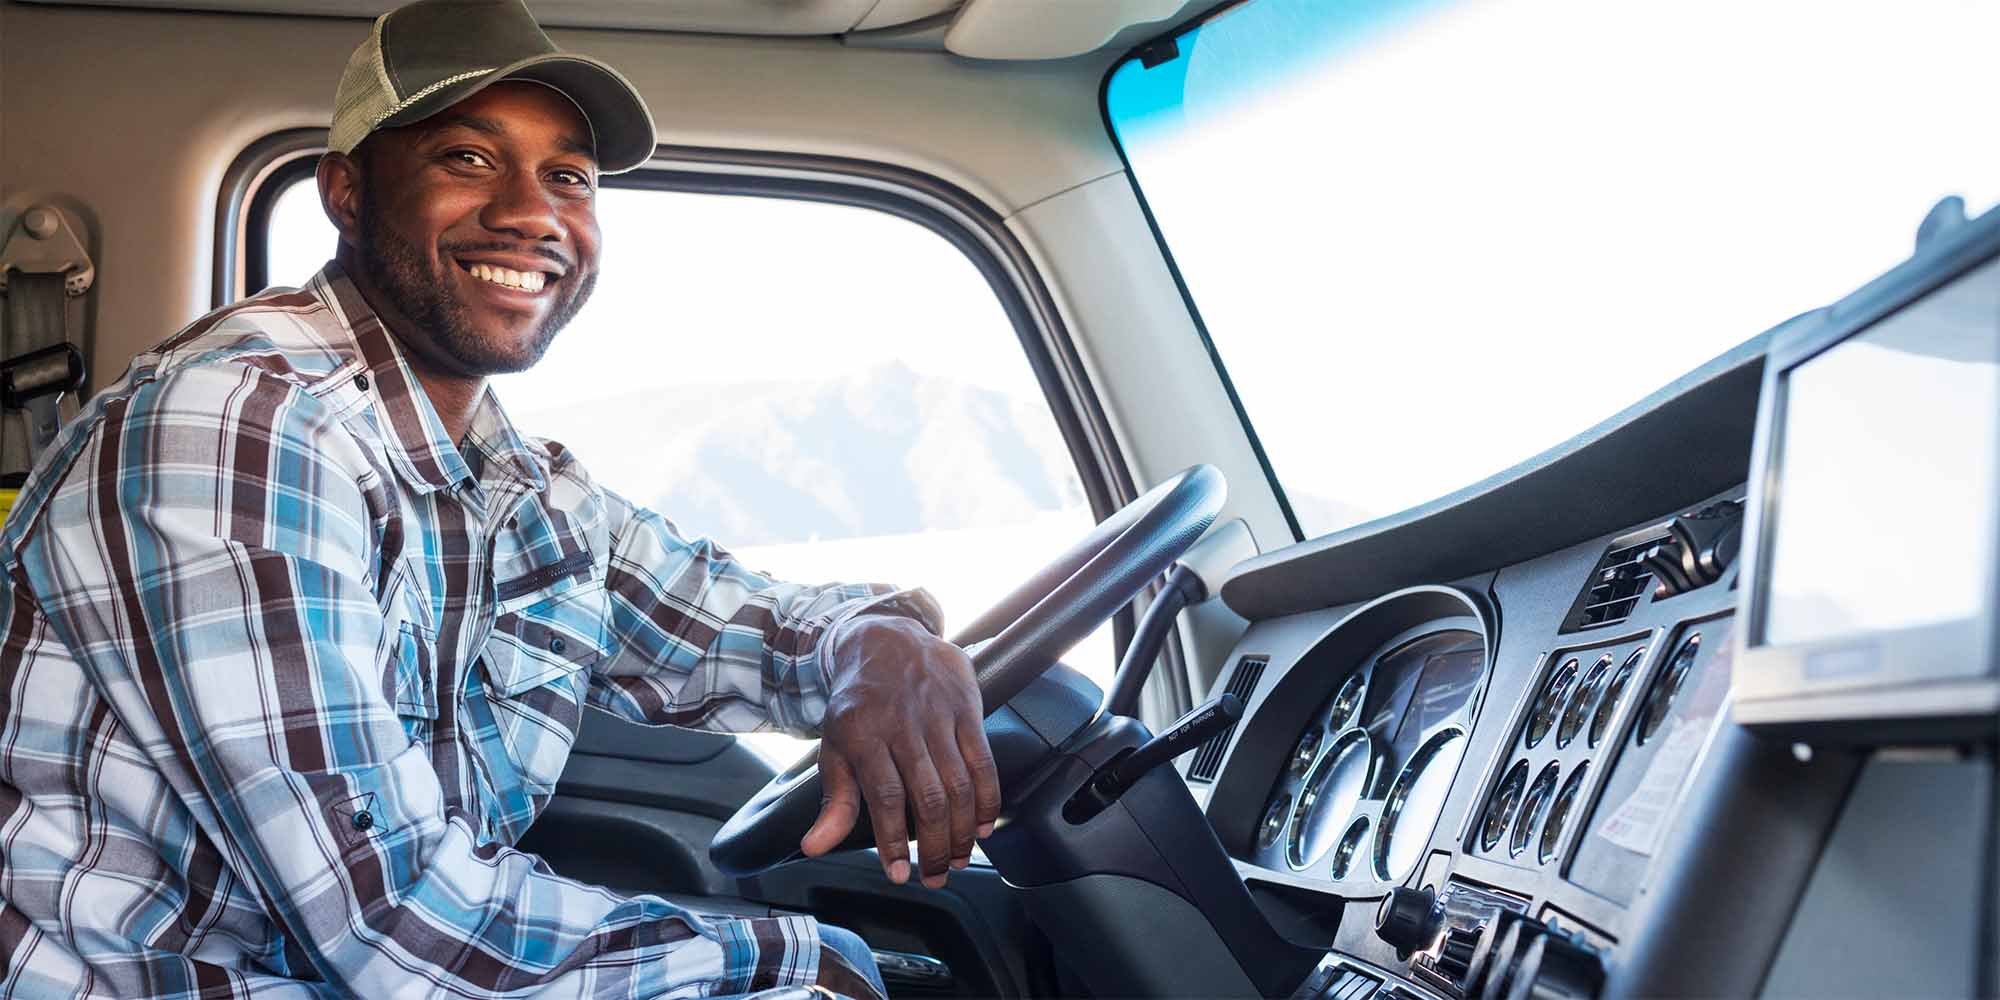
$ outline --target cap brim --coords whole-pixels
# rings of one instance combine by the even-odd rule
[[[581,110],[591,130],[600,173],[618,173],[634,168],[652,157],[658,139],[648,108],[634,86],[613,68],[592,58],[566,53],[552,53],[531,57],[429,93],[377,124],[376,129],[399,127],[422,121],[503,80],[528,80],[551,87],[568,97]]]

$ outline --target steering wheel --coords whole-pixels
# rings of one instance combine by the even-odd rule
[[[991,736],[994,713],[1056,663],[1059,656],[1114,615],[1206,532],[1221,510],[1227,492],[1222,474],[1210,465],[1198,465],[1178,473],[1101,522],[1090,533],[951,640],[967,650],[974,665]],[[711,841],[710,858],[722,872],[735,876],[751,876],[802,858],[799,842],[821,811],[822,791],[815,750],[775,777],[736,812]],[[840,850],[860,849],[875,843],[865,809]],[[996,767],[1004,777],[1026,762],[1004,760],[1007,743],[992,741]]]

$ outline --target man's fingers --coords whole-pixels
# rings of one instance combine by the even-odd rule
[[[958,746],[972,783],[977,837],[984,838],[991,834],[1000,812],[1002,802],[999,777],[981,719],[976,716],[959,719],[956,725]]]
[[[884,870],[890,880],[898,884],[907,882],[911,871],[908,859],[908,834],[906,829],[904,786],[896,765],[885,748],[878,745],[860,763],[859,776]]]
[[[801,848],[806,855],[816,857],[834,849],[851,833],[860,814],[861,796],[852,768],[840,753],[823,751],[818,762],[823,791],[821,810],[815,822],[802,839]]]
[[[918,735],[912,734],[895,744],[895,759],[904,779],[917,826],[918,860],[921,866],[924,884],[931,889],[944,885],[951,858],[951,803],[929,749]]]
[[[932,761],[943,784],[948,802],[949,818],[949,867],[960,869],[968,866],[978,825],[973,783],[951,722],[945,720],[934,728],[927,743]]]

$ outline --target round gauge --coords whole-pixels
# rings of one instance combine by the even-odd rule
[[[1646,649],[1642,647],[1633,651],[1613,674],[1590,722],[1587,740],[1587,747],[1595,748],[1603,737],[1622,697],[1644,656]]]
[[[1563,828],[1575,804],[1589,768],[1589,761],[1584,761],[1572,772],[1554,801],[1542,830],[1537,856],[1540,863],[1547,864],[1555,855]]]
[[[1488,806],[1481,825],[1480,843],[1483,850],[1491,851],[1497,846],[1506,834],[1526,789],[1528,768],[1527,760],[1520,760],[1514,765],[1496,790]]]
[[[1354,858],[1358,856],[1369,829],[1370,824],[1368,818],[1364,816],[1356,819],[1341,840],[1335,852],[1331,867],[1331,877],[1336,880],[1344,879],[1352,869]]]
[[[1319,726],[1315,725],[1307,728],[1300,738],[1290,758],[1288,769],[1288,776],[1292,781],[1301,778],[1307,773],[1318,751],[1324,731]]]
[[[1612,657],[1605,653],[1591,668],[1569,698],[1557,730],[1556,745],[1558,749],[1567,747],[1583,729],[1610,670]]]
[[[1295,806],[1287,859],[1294,869],[1304,869],[1317,864],[1344,830],[1364,792],[1372,761],[1367,735],[1356,731],[1338,742],[1314,769]]]
[[[1289,792],[1280,792],[1272,801],[1265,812],[1258,828],[1257,843],[1258,850],[1265,850],[1275,844],[1284,826],[1293,799]]]
[[[1649,741],[1657,732],[1668,716],[1673,700],[1684,682],[1697,656],[1701,639],[1700,633],[1691,633],[1680,645],[1651,687],[1637,730],[1637,743],[1643,744]]]
[[[1356,672],[1345,681],[1333,699],[1327,724],[1329,728],[1337,730],[1350,722],[1360,703],[1364,681],[1360,672]]]
[[[1384,880],[1399,881],[1407,877],[1424,853],[1463,754],[1466,743],[1462,729],[1446,729],[1425,743],[1398,775],[1383,806],[1382,818],[1375,849],[1377,873]]]
[[[1536,703],[1527,725],[1525,741],[1527,747],[1532,748],[1542,740],[1554,725],[1559,714],[1563,709],[1569,691],[1576,679],[1580,662],[1572,657],[1564,662],[1548,681]]]
[[[1518,856],[1525,851],[1532,836],[1541,824],[1555,794],[1560,767],[1552,761],[1539,774],[1530,788],[1516,818],[1509,844],[1510,855]]]

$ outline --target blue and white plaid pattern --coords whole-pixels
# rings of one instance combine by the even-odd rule
[[[519,437],[489,393],[462,448],[452,445],[392,338],[335,266],[300,290],[277,290],[213,313],[135,361],[123,380],[98,394],[45,455],[0,536],[0,922],[1,994],[184,997],[493,995],[704,996],[796,987],[816,977],[820,942],[811,918],[731,921],[702,918],[652,896],[622,895],[563,878],[512,845],[550,798],[588,704],[638,722],[743,731],[772,726],[812,734],[824,713],[828,682],[820,642],[835,622],[859,613],[904,613],[938,629],[937,607],[921,590],[781,584],[746,570],[709,541],[684,539],[668,521],[599,488],[561,445]]]

